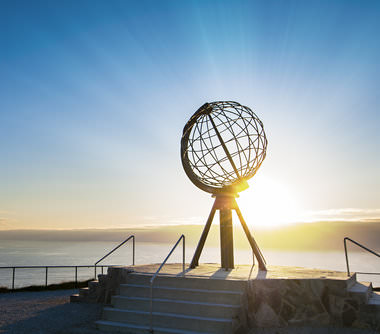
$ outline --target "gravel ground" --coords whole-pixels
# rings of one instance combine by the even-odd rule
[[[0,333],[19,334],[29,333],[32,334],[44,334],[48,333],[57,334],[103,334],[95,328],[94,321],[100,318],[102,306],[98,304],[69,303],[69,295],[77,292],[77,290],[58,290],[56,291],[30,292],[21,292],[0,294]]]
[[[0,294],[0,333],[20,334],[107,334],[95,328],[94,322],[101,317],[102,305],[98,304],[70,303],[69,298],[70,295],[77,292],[77,290],[58,290],[56,291],[30,292],[21,292]],[[253,330],[248,334],[371,334],[375,334],[375,331],[341,328],[295,328],[257,329]]]

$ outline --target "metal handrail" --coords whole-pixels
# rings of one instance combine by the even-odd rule
[[[94,272],[95,270],[95,278],[96,280],[97,268],[97,264],[106,258],[123,245],[131,239],[132,239],[133,243],[133,267],[135,264],[135,237],[133,234],[126,239],[114,248],[108,253],[96,262],[95,262],[94,266],[95,266]],[[102,268],[102,274],[103,272],[103,266]]]
[[[348,237],[345,237],[344,240],[344,247],[346,260],[347,270],[347,275],[350,276],[350,272],[349,265],[347,247],[347,240],[351,242],[361,248],[374,255],[378,257],[380,257],[380,254],[379,254],[374,251],[355,241]],[[367,273],[359,272],[357,273],[363,274],[367,274],[380,275],[380,273]]]
[[[183,262],[182,260],[183,277],[185,274],[185,236],[186,235],[182,234],[165,259],[161,264],[154,275],[152,277],[150,281],[150,328],[149,333],[153,333],[152,317],[153,309],[153,284],[155,279],[160,271],[176,248],[182,239],[183,241]]]
[[[0,269],[12,269],[12,290],[16,289],[15,288],[15,279],[16,269],[45,269],[45,286],[49,285],[48,284],[48,269],[51,268],[75,268],[75,284],[79,283],[78,282],[78,268],[92,268],[96,266],[94,265],[57,265],[43,266],[35,265],[33,266],[1,266]],[[104,267],[111,267],[116,265],[101,265],[102,270],[102,272]]]

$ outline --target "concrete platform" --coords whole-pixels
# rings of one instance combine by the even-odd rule
[[[357,282],[355,272],[350,277],[344,272],[296,267],[268,266],[266,271],[259,271],[257,265],[237,265],[233,270],[223,270],[219,264],[207,263],[191,269],[186,264],[184,272],[181,264],[165,264],[150,291],[150,280],[161,264],[153,264],[133,266],[110,267],[107,274],[101,280],[97,295],[110,297],[103,300],[112,306],[104,309],[102,320],[97,322],[98,327],[105,330],[132,333],[144,333],[150,328],[147,319],[152,304],[152,316],[154,329],[160,334],[179,333],[216,334],[248,333],[256,329],[297,327],[318,328],[352,328],[376,330],[380,332],[380,297],[372,291],[372,284],[363,282]]]
[[[298,267],[278,266],[267,266],[268,271],[259,271],[257,265],[236,265],[234,269],[228,270],[222,269],[219,264],[211,263],[207,263],[205,264],[201,264],[197,267],[193,269],[188,268],[188,263],[185,267],[185,277],[192,277],[213,279],[234,280],[247,280],[278,279],[318,279],[341,280],[350,280],[351,278],[344,272],[333,271],[317,269],[311,269]],[[182,264],[166,264],[161,270],[160,275],[173,276],[183,276],[182,268]],[[131,267],[136,273],[152,275],[156,272],[160,264],[149,264]]]

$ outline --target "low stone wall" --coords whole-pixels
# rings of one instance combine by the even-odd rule
[[[242,309],[238,317],[236,333],[243,334],[254,328],[277,327],[350,327],[380,330],[380,311],[365,303],[361,303],[349,295],[346,281],[322,279],[268,279],[266,280],[251,280],[247,282],[247,286],[242,302]]]

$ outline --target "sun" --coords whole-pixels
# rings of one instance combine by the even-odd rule
[[[294,192],[291,188],[272,178],[261,175],[257,175],[250,183],[250,187],[245,191],[240,193],[240,196],[237,200],[238,204],[247,223],[250,227],[267,228],[273,228],[299,221],[301,213],[301,204]]]

